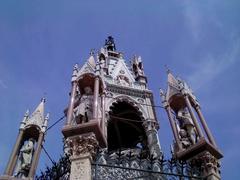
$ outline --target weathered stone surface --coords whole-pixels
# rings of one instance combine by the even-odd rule
[[[91,180],[92,175],[91,174],[91,155],[89,154],[84,154],[86,155],[82,155],[77,158],[72,158],[71,161],[71,169],[70,180]]]

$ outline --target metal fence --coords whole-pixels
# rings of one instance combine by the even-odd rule
[[[96,157],[92,165],[92,176],[93,180],[201,180],[205,179],[200,176],[201,168],[201,164],[192,164],[188,162],[182,161],[177,160],[173,158],[167,160],[163,158],[155,159],[154,158],[141,156],[141,154],[135,154],[131,151],[125,151],[108,154],[110,153],[102,152],[97,153]],[[70,173],[70,161],[68,155],[60,158],[58,162],[54,163],[52,167],[47,167],[47,169],[34,179],[38,180],[68,180]]]
[[[121,152],[112,154],[103,153],[99,153],[94,163],[92,163],[92,172],[94,180],[126,180],[130,179],[143,180],[193,180],[204,179],[200,175],[201,170],[201,166],[196,164],[191,164],[185,161],[180,161],[173,158],[166,160],[163,157],[159,159],[155,159],[150,157],[143,157],[138,154],[135,154],[130,151]]]

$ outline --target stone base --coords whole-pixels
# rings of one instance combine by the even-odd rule
[[[207,175],[209,176],[205,176],[205,179],[208,180],[221,180],[221,177],[218,175],[214,173],[211,174]]]
[[[101,121],[99,120],[93,119],[86,123],[79,124],[72,126],[71,125],[65,126],[63,127],[62,132],[65,138],[77,135],[79,135],[93,132],[95,135],[98,141],[101,148],[103,148],[107,147],[107,141],[105,137],[104,138],[104,133],[103,133],[99,123]]]
[[[192,158],[205,151],[207,151],[211,153],[212,155],[218,159],[221,159],[223,156],[221,152],[215,147],[209,143],[203,138],[198,141],[198,142],[187,149],[180,151],[179,150],[176,154],[176,158],[179,159],[184,160],[188,160]]]
[[[31,178],[27,178],[23,179],[10,176],[4,175],[2,176],[0,176],[0,180],[33,180]]]
[[[220,165],[219,159],[218,159],[212,154],[208,151],[206,151],[199,154],[195,157],[193,158],[189,161],[192,165],[196,165],[200,167],[201,165],[201,176],[204,177],[204,180],[221,180],[220,171],[221,163]]]
[[[71,167],[70,180],[91,180],[92,178],[91,161],[91,156],[88,152],[87,154],[80,155],[79,157],[74,157],[70,158],[71,162]]]

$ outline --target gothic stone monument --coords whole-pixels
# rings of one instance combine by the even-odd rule
[[[69,105],[66,111],[67,119],[66,123],[63,128],[62,132],[65,138],[67,150],[70,155],[71,163],[71,167],[70,180],[90,180],[93,176],[91,168],[92,161],[95,157],[97,149],[103,153],[108,153],[113,159],[119,151],[126,153],[132,151],[136,156],[141,155],[145,157],[151,156],[152,158],[159,159],[162,155],[160,144],[157,133],[159,126],[153,106],[153,95],[147,86],[147,79],[144,73],[141,57],[135,55],[131,62],[131,67],[128,66],[123,58],[123,53],[117,52],[113,37],[108,37],[105,44],[95,56],[92,52],[87,62],[80,68],[75,64],[72,77],[72,87]],[[105,161],[104,156],[100,160]]]

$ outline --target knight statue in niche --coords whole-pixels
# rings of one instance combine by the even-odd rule
[[[139,57],[135,56],[134,57],[134,58],[132,62],[132,68],[134,73],[136,77],[139,76],[143,76],[144,74],[142,61],[140,55]]]
[[[76,123],[79,124],[88,122],[93,116],[93,92],[91,88],[91,87],[88,86],[84,88],[84,93],[80,98],[80,103],[78,107],[76,108],[75,115]]]
[[[193,122],[189,113],[186,109],[182,108],[177,112],[177,116],[176,117],[178,120],[180,128],[179,132],[181,143],[182,141],[183,148],[186,148],[190,146],[191,145],[195,144],[197,141],[197,136]]]
[[[18,159],[16,170],[16,172],[14,176],[20,178],[27,178],[31,165],[34,151],[34,148],[35,140],[31,138],[29,140],[25,142],[20,150],[19,154]]]

